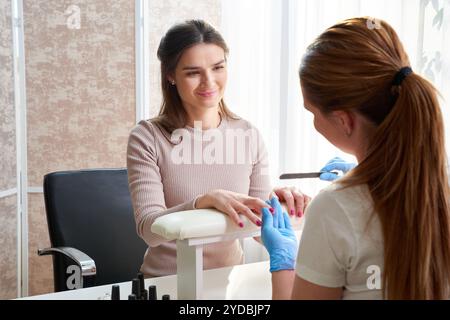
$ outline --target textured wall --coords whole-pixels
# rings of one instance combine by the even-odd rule
[[[17,208],[16,203],[17,200],[15,195],[2,198],[0,198],[0,227],[1,225],[0,242],[0,299],[9,299],[17,297],[17,237],[16,231],[17,229],[16,208]]]
[[[12,32],[11,19],[11,2],[8,0],[0,0],[0,151],[0,191],[2,191],[16,187],[16,173],[15,122],[14,91],[13,64]]]
[[[48,230],[45,212],[45,207],[42,194],[29,194],[28,200],[29,204],[28,208],[29,212],[28,225],[29,223],[29,232],[28,236],[29,242],[29,267],[28,271],[29,277],[29,295],[39,294],[53,291],[53,273],[52,260],[51,256],[37,256],[37,249],[45,248],[50,246],[50,242],[48,234]]]
[[[84,168],[125,166],[126,143],[129,132],[135,121],[135,100],[134,1],[124,0],[110,2],[105,0],[91,1],[70,1],[52,0],[48,1],[26,0],[24,4],[25,38],[27,89],[29,186],[41,186],[43,174],[51,171]],[[155,52],[160,39],[171,24],[190,18],[202,18],[217,26],[220,22],[220,0],[197,0],[194,7],[190,1],[158,0],[150,2],[151,48],[151,113],[155,115],[160,105],[159,67]],[[29,294],[36,294],[53,291],[51,259],[47,257],[36,257],[36,250],[49,244],[42,194],[32,194],[29,198]],[[74,13],[63,14],[72,5],[76,5],[80,12],[79,29],[70,29],[66,22],[76,27],[77,23],[70,19],[75,17]]]
[[[53,0],[49,1],[24,1],[27,92],[29,186],[42,186],[42,176],[49,171],[94,167],[125,166],[126,142],[130,128],[134,125],[135,117],[134,12],[134,1],[125,0],[117,1],[68,1]],[[77,5],[80,9],[80,29],[69,29],[66,24],[68,16],[63,14],[70,5]]]
[[[162,37],[173,24],[189,19],[202,19],[208,22],[220,30],[221,14],[221,9],[220,0],[197,0],[193,1],[179,0],[154,0],[150,2],[150,55],[150,115],[155,116],[158,112],[161,104],[160,67],[159,61],[157,58],[157,49]]]
[[[28,173],[30,186],[42,186],[43,175],[49,172],[68,169],[122,167],[126,165],[126,146],[128,135],[135,122],[135,56],[134,1],[127,0],[113,1],[102,0],[92,1],[70,1],[52,0],[48,1],[26,0],[24,5],[28,138]],[[51,258],[37,256],[36,250],[49,244],[42,194],[29,194],[29,295],[53,291]],[[78,9],[80,18],[78,30],[77,13]]]
[[[0,191],[5,191],[16,187],[16,173],[15,122],[15,112],[13,90],[14,86],[13,69],[12,29],[11,20],[11,0],[0,0],[0,151]],[[16,196],[12,195],[4,198],[0,198],[0,224],[1,228],[0,237],[0,299],[7,299],[17,297],[17,243]]]

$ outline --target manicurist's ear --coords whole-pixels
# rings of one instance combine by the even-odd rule
[[[348,111],[340,110],[336,110],[338,111],[333,111],[333,114],[336,120],[337,124],[348,137],[353,133],[355,122],[355,117],[353,113]]]

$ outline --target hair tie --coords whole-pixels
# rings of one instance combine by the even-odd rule
[[[392,86],[399,86],[408,75],[409,75],[414,71],[409,67],[404,67],[400,69],[395,76]]]

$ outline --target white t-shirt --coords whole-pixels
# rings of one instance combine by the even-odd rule
[[[380,222],[377,215],[374,215],[373,202],[366,185],[347,188],[343,188],[337,183],[333,183],[318,194],[309,205],[306,211],[304,228],[301,236],[296,268],[296,274],[303,279],[320,286],[338,288],[343,287],[343,299],[382,299],[382,290],[381,292],[383,265],[383,241]]]

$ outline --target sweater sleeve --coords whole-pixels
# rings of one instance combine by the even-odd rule
[[[270,178],[269,167],[268,154],[263,138],[258,129],[252,126],[252,151],[253,165],[252,172],[250,177],[250,181],[249,196],[259,198],[265,201],[268,199],[271,191]]]
[[[159,167],[157,163],[157,151],[153,125],[147,122],[142,122],[131,131],[128,142],[127,151],[127,163],[129,188],[131,196],[138,235],[151,247],[155,247],[168,240],[160,236],[151,232],[151,226],[158,217],[174,212],[194,209],[196,198],[168,209],[166,207],[161,176]]]

